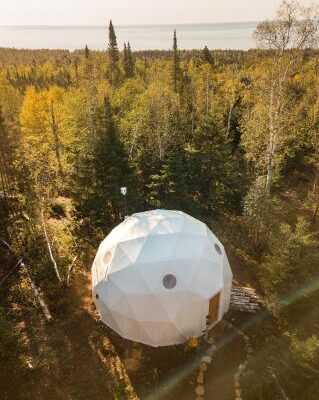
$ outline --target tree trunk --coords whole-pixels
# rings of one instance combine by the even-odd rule
[[[95,104],[95,88],[94,79],[93,68],[90,60],[87,60],[86,70],[88,82],[88,86],[89,108],[89,126],[91,137],[92,139],[95,135],[96,129],[96,125]]]
[[[206,85],[205,102],[205,107],[206,117],[208,117],[209,111],[209,82],[207,77],[206,81]]]
[[[192,141],[194,137],[195,121],[195,97],[193,89],[192,90],[192,95],[191,112],[191,139]]]
[[[271,189],[275,164],[276,159],[275,159],[277,147],[277,135],[276,131],[279,124],[279,119],[283,102],[284,91],[284,84],[286,80],[288,72],[296,61],[298,57],[296,55],[294,59],[293,57],[284,68],[283,70],[278,72],[275,79],[274,70],[276,63],[280,63],[280,59],[273,60],[274,65],[271,74],[271,85],[269,105],[269,143],[268,150],[267,173],[266,186],[265,191],[267,196],[270,196]],[[277,100],[274,106],[275,91],[275,87],[277,83]]]
[[[319,179],[319,162],[316,166],[316,170],[315,177],[313,185],[313,193],[315,194],[316,192]]]
[[[230,102],[228,115],[227,128],[227,135],[229,135],[231,126],[231,122],[232,114],[234,107],[234,103],[232,103]]]
[[[37,299],[39,303],[43,313],[47,321],[49,322],[52,320],[52,316],[42,296],[40,291],[35,284],[26,268],[25,264],[21,263],[23,264],[21,265],[25,267],[27,277]]]
[[[48,236],[44,218],[44,213],[42,209],[41,211],[41,218],[44,234],[48,249],[51,260],[53,264],[56,275],[59,281],[62,282],[62,281],[57,264],[57,263],[53,255],[50,241]]]
[[[61,149],[59,136],[58,127],[56,123],[54,109],[54,104],[52,99],[51,104],[51,122],[52,130],[54,137],[55,145],[55,149],[56,157],[58,165],[58,170],[60,175],[63,176],[63,172],[61,160]]]
[[[272,78],[271,86],[269,104],[269,124],[268,128],[269,132],[268,157],[267,162],[267,172],[265,192],[268,197],[270,194],[272,184],[273,174],[275,162],[276,139],[275,135],[274,118],[273,112],[274,92],[275,82]]]

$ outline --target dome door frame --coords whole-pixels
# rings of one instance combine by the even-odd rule
[[[219,308],[220,302],[221,292],[217,292],[209,301],[209,312],[210,326],[214,325],[217,321],[219,317]]]

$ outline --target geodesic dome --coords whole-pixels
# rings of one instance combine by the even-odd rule
[[[111,231],[100,245],[92,267],[93,299],[103,322],[124,338],[154,346],[162,346],[184,343],[188,338],[201,336],[208,326],[212,326],[218,322],[229,308],[232,274],[224,248],[217,238],[204,223],[180,211],[155,210],[133,214]]]

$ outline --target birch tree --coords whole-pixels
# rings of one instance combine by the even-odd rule
[[[304,50],[316,46],[318,42],[318,30],[319,16],[318,7],[314,6],[307,7],[303,7],[298,3],[294,1],[283,1],[277,13],[275,20],[271,21],[266,21],[259,24],[254,34],[256,41],[260,47],[267,50],[270,58],[267,83],[268,99],[267,105],[268,115],[267,119],[268,143],[266,159],[266,177],[265,192],[269,197],[271,189],[279,144],[280,144],[280,116],[284,111],[287,79],[294,69],[296,69],[302,58]]]

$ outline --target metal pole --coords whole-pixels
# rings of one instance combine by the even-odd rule
[[[128,213],[127,210],[127,203],[126,196],[124,196],[124,214],[125,212],[124,219],[126,217]]]
[[[127,206],[127,202],[126,197],[127,193],[127,189],[126,187],[122,187],[120,190],[122,195],[123,195],[124,199],[123,197],[124,214],[124,221],[128,213]]]

